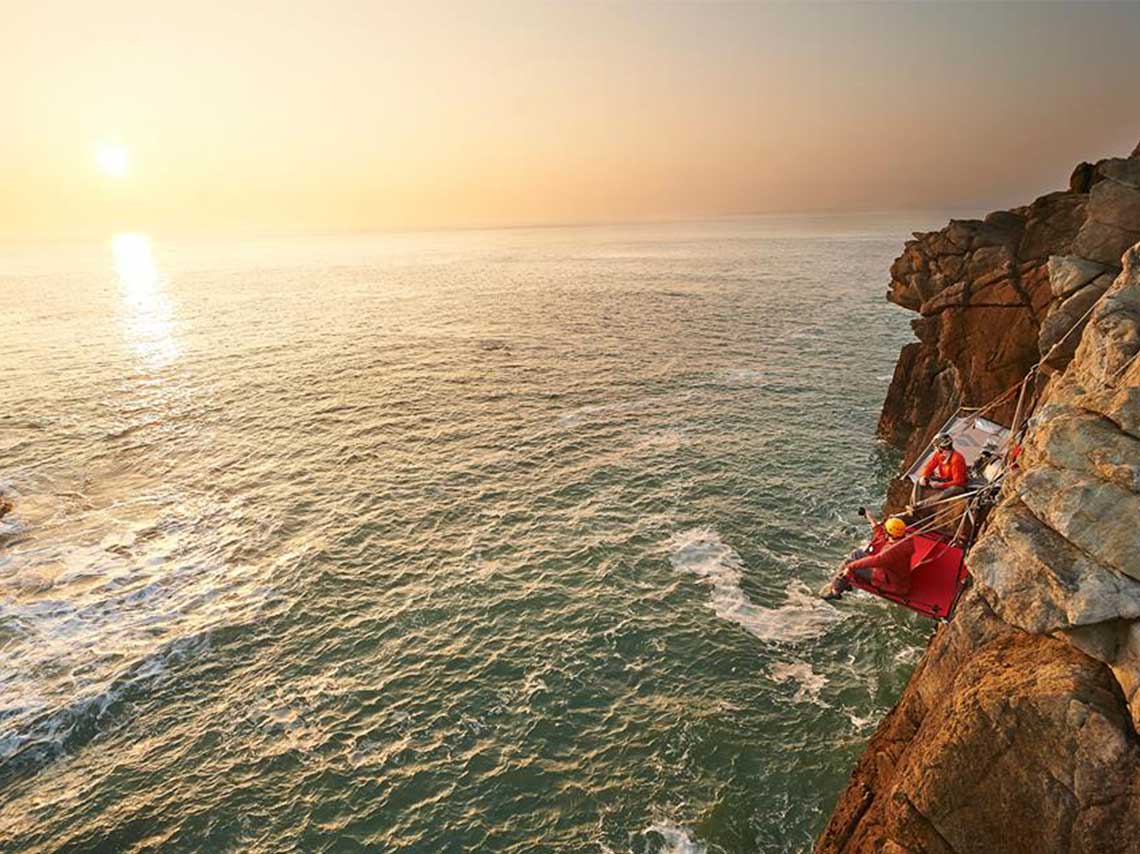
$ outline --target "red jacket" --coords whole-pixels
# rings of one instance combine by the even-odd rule
[[[888,537],[882,523],[876,521],[872,526],[872,535],[868,542],[866,549],[871,553],[881,551],[883,547],[888,541]]]
[[[913,538],[907,538],[888,544],[883,550],[847,564],[846,569],[848,573],[860,568],[870,568],[872,572],[872,583],[879,589],[899,595],[909,592],[915,544]]]
[[[961,486],[966,486],[968,480],[966,463],[963,455],[955,450],[950,450],[948,457],[941,451],[936,451],[923,467],[920,473],[921,478],[932,478],[942,483],[931,484],[938,487]]]

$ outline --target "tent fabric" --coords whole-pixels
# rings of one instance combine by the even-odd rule
[[[953,438],[955,449],[963,454],[967,467],[971,467],[977,459],[986,443],[992,441],[996,443],[1000,451],[1005,451],[1010,429],[980,416],[966,414],[952,416],[940,431],[948,434]],[[931,448],[917,460],[907,473],[909,479],[916,482],[923,467],[933,454],[935,449]]]
[[[949,540],[936,532],[914,535],[915,551],[912,561],[911,588],[907,594],[899,595],[880,590],[870,583],[857,578],[850,579],[853,586],[934,619],[949,619],[968,577],[963,550],[950,544]]]

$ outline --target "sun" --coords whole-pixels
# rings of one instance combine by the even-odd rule
[[[130,159],[128,151],[122,145],[114,144],[100,144],[96,151],[96,159],[99,169],[106,175],[113,178],[123,178],[127,173],[130,166]]]

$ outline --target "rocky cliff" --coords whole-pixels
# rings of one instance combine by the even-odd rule
[[[941,231],[916,234],[892,266],[889,300],[920,314],[911,324],[918,340],[902,349],[879,422],[880,433],[913,460],[957,407],[982,405],[1019,383],[1029,368],[1049,353],[1046,371],[1064,370],[1080,337],[1079,322],[1119,273],[1123,251],[1140,240],[1140,145],[1131,156],[1080,164],[1073,172],[1068,190],[1050,193],[1021,208],[993,213],[981,220],[953,220]],[[1012,400],[995,415],[1007,418],[1012,414]],[[897,503],[902,494],[893,491],[889,503]]]
[[[1078,165],[1067,191],[1050,193],[1027,206],[974,221],[953,221],[942,231],[916,235],[893,266],[890,300],[920,313],[914,325],[918,341],[902,350],[880,424],[884,436],[905,450],[908,465],[958,405],[980,405],[1017,384],[1033,364],[1042,363],[1037,402],[1021,462],[968,558],[973,580],[953,621],[936,632],[910,683],[868,746],[817,845],[818,852],[1140,852],[1140,453],[1140,167],[1140,145],[1131,157]],[[887,501],[898,501],[901,482]]]

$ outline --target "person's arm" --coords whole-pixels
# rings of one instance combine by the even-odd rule
[[[937,465],[939,453],[935,451],[921,469],[919,475],[919,484],[924,486],[928,485],[931,476]]]
[[[866,557],[852,561],[846,564],[846,570],[851,571],[864,568],[875,568],[879,565],[879,561],[886,552],[886,549],[884,551],[872,554]]]
[[[876,520],[874,516],[867,512],[866,507],[859,507],[857,510],[858,515],[863,516],[868,522],[872,528],[873,534],[878,532],[881,528],[880,523]]]
[[[966,486],[968,482],[968,475],[964,457],[960,452],[956,452],[952,455],[951,464],[951,477],[947,484],[949,486]]]

